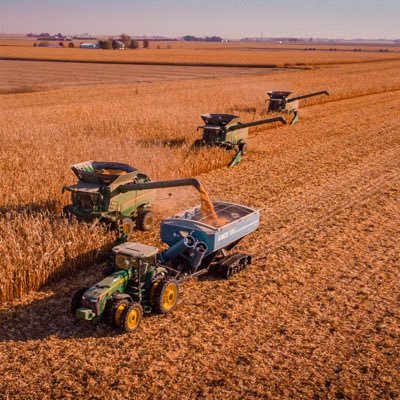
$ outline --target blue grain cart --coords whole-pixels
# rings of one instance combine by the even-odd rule
[[[260,212],[244,205],[227,202],[213,202],[216,218],[216,219],[203,214],[200,206],[185,211],[170,218],[164,219],[161,223],[161,240],[172,248],[177,247],[183,238],[190,238],[190,245],[182,255],[190,265],[190,271],[185,271],[190,275],[207,273],[211,266],[213,271],[227,278],[240,270],[251,262],[251,256],[243,253],[229,253],[243,238],[257,229],[260,221]],[[215,227],[215,219],[218,221]]]

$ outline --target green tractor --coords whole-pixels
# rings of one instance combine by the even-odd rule
[[[242,123],[239,116],[228,114],[205,114],[201,116],[205,124],[197,128],[203,130],[202,138],[196,140],[193,144],[193,148],[196,148],[204,146],[214,146],[224,148],[228,150],[234,150],[235,154],[229,166],[233,166],[237,164],[241,161],[243,156],[247,154],[248,148],[247,144],[248,130],[249,127],[276,122],[286,123],[285,119],[281,117],[270,118],[246,123]]]
[[[62,216],[88,222],[98,220],[111,223],[119,232],[120,237],[128,237],[134,227],[144,231],[150,230],[154,223],[154,217],[150,209],[151,204],[156,200],[156,190],[138,190],[122,191],[122,188],[128,184],[143,183],[151,181],[149,177],[127,164],[111,162],[87,161],[71,166],[72,170],[78,179],[76,185],[64,186],[62,192],[67,191],[71,193],[71,204],[64,207]]]
[[[125,242],[113,248],[113,254],[109,256],[108,266],[105,272],[113,272],[91,288],[84,288],[77,291],[74,295],[71,302],[71,312],[79,319],[96,322],[103,321],[112,326],[120,328],[127,332],[133,331],[139,327],[144,312],[151,312],[166,313],[172,311],[176,305],[179,293],[179,283],[173,279],[167,279],[168,271],[165,267],[157,265],[156,259],[158,248],[137,243]]]

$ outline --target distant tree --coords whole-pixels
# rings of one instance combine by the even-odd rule
[[[205,40],[207,42],[222,42],[222,38],[218,36],[212,36],[210,37],[206,37]]]
[[[125,48],[129,48],[131,41],[132,40],[130,36],[126,34],[122,33],[119,40],[123,43],[124,43],[125,47]]]
[[[99,41],[100,47],[103,49],[107,50],[111,50],[113,48],[112,44],[112,40],[106,40],[104,41]]]
[[[150,43],[148,39],[144,39],[143,42],[143,48],[148,49],[150,45]]]
[[[139,48],[139,42],[135,40],[132,39],[130,43],[130,44],[129,48],[131,49],[135,49]]]
[[[200,41],[201,39],[196,37],[192,35],[187,35],[183,37],[183,40],[188,41]]]
[[[60,47],[64,47],[64,43],[63,42],[59,42],[58,44]]]
[[[33,47],[37,47],[37,43],[35,43],[37,42],[33,43]]]
[[[75,47],[73,42],[70,42],[68,45],[69,48],[74,48]]]

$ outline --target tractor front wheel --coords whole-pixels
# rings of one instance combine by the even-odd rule
[[[179,296],[179,282],[172,278],[166,278],[157,284],[154,290],[152,301],[153,309],[156,313],[163,314],[170,312],[176,307]]]
[[[110,303],[106,305],[107,309],[105,311],[105,322],[109,325],[115,328],[120,327],[123,322],[123,315],[127,308],[129,307],[130,303],[127,299],[122,299],[118,300],[109,300]]]
[[[138,303],[134,303],[130,305],[129,305],[124,312],[122,318],[122,326],[126,333],[127,332],[132,332],[139,328],[142,319],[143,311],[142,306]]]
[[[73,295],[71,301],[71,313],[75,315],[77,309],[81,307],[82,307],[82,297],[84,293],[88,290],[88,287],[84,287],[76,291]]]
[[[143,231],[150,231],[154,224],[154,217],[153,213],[149,211],[146,211],[139,214],[136,220],[136,224],[137,228]]]

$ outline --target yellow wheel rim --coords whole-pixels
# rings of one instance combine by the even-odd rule
[[[140,310],[136,308],[135,308],[131,310],[127,316],[126,323],[127,327],[131,330],[135,329],[139,325],[140,319]]]
[[[171,283],[166,286],[163,296],[162,300],[162,304],[164,309],[167,310],[171,309],[175,304],[177,297],[177,288],[175,284]]]
[[[114,321],[116,325],[118,325],[120,324],[123,311],[126,309],[127,305],[125,304],[121,304],[116,308],[114,316]]]

